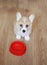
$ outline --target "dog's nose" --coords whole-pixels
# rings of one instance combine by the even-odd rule
[[[23,34],[24,33],[27,31],[23,30]]]

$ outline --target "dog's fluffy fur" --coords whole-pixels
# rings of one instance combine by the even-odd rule
[[[20,12],[17,12],[16,15],[16,23],[14,23],[14,32],[16,35],[17,40],[18,39],[22,39],[20,38],[22,37],[26,38],[24,39],[28,41],[30,39],[29,35],[31,34],[32,28],[32,24],[35,17],[35,15],[33,15],[33,14],[28,17],[24,16],[22,16]]]

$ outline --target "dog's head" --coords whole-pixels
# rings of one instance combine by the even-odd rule
[[[15,26],[17,27],[14,28],[18,28],[16,30],[18,34],[19,31],[19,34],[23,35],[21,36],[29,35],[31,32],[32,28],[32,24],[35,17],[35,15],[33,15],[33,14],[28,17],[24,16],[22,16],[20,12],[17,12],[16,15],[16,22]]]

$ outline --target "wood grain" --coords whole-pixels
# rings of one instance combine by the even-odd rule
[[[0,65],[47,65],[47,0],[0,0]],[[24,39],[20,39],[24,42],[25,42],[27,48],[26,53],[25,55],[19,57],[17,56],[12,55],[9,51],[9,49],[11,42],[14,42],[12,41],[16,40],[15,33],[14,35],[13,29],[14,21],[16,20],[15,15],[17,11],[20,11],[22,14],[23,15],[29,16],[31,14],[35,14],[36,18],[35,16],[35,19],[33,23],[33,27],[31,35],[31,40],[28,42],[27,43]]]

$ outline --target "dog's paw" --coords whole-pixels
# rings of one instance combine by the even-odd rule
[[[16,37],[17,39],[21,39],[21,36],[17,35]]]
[[[30,40],[30,37],[29,36],[25,36],[25,40],[28,41]]]

